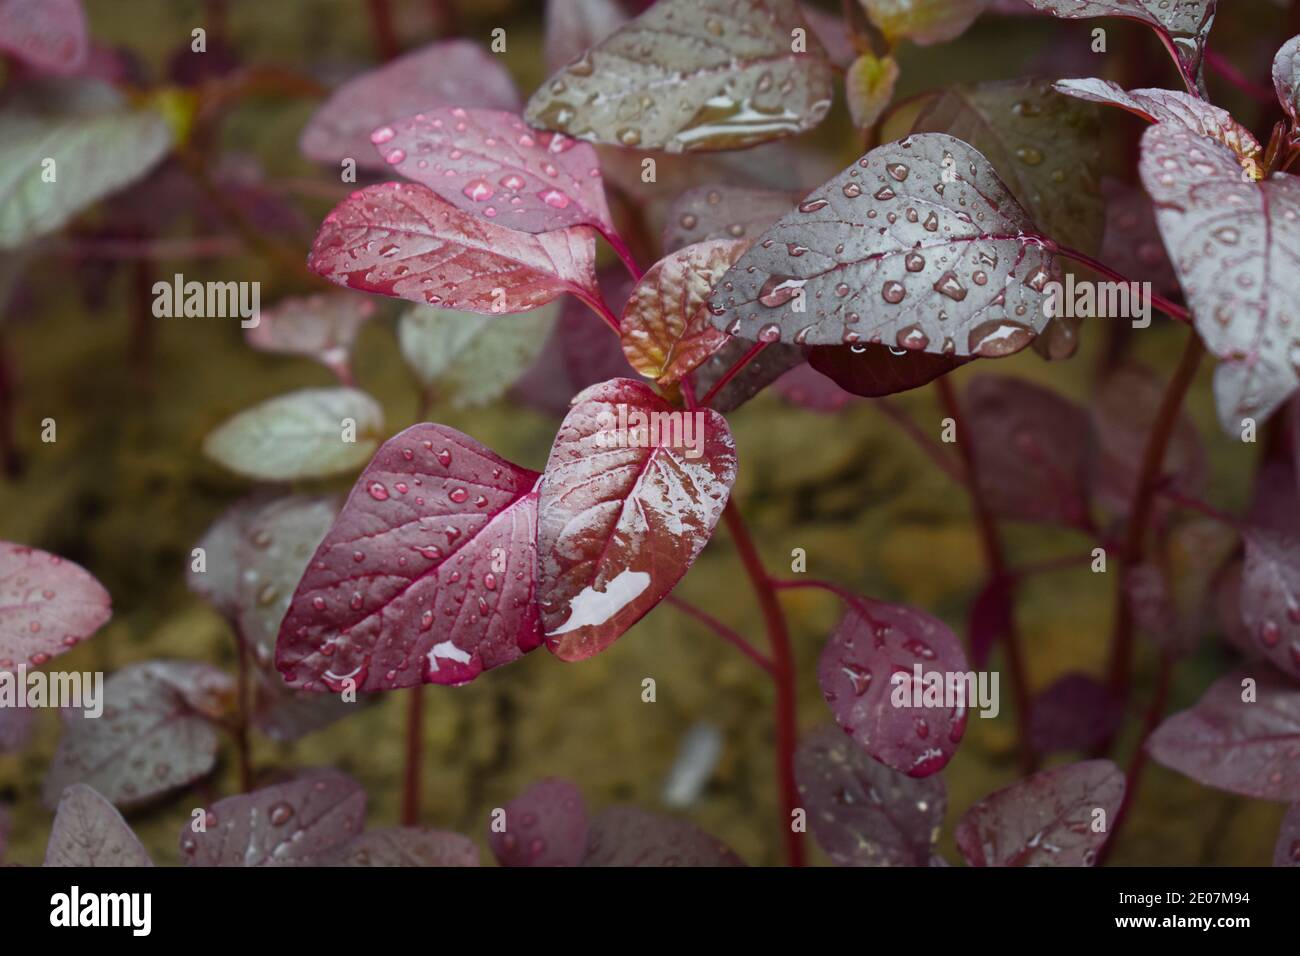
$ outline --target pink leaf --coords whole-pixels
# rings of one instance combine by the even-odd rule
[[[966,363],[969,359],[903,350],[879,344],[857,344],[850,346],[819,346],[809,350],[808,365],[850,393],[869,398],[881,397],[921,387],[931,382]]]
[[[309,160],[337,164],[347,157],[355,160],[358,166],[382,169],[386,165],[375,156],[370,141],[371,132],[384,124],[444,105],[509,110],[518,110],[520,102],[516,88],[500,57],[490,54],[477,44],[463,40],[450,40],[427,45],[350,80],[337,89],[313,116],[301,134],[300,149]]]
[[[588,831],[587,810],[581,794],[573,784],[560,778],[549,778],[533,784],[505,806],[504,830],[498,832],[495,827],[489,827],[488,840],[492,851],[502,866],[517,867],[563,867],[580,865],[585,857]]]
[[[937,774],[921,780],[908,777],[869,758],[835,727],[829,725],[810,732],[801,742],[795,758],[795,773],[810,828],[819,845],[841,866],[928,866],[942,826],[947,804],[944,780]]]
[[[541,486],[538,529],[539,586],[542,620],[549,649],[563,660],[582,660],[603,650],[658,603],[684,575],[710,537],[726,503],[737,470],[734,443],[726,421],[715,410],[675,411],[647,385],[624,378],[593,386],[577,396],[554,441]]]
[[[124,667],[103,683],[102,716],[90,717],[78,708],[63,711],[64,731],[45,781],[44,800],[53,807],[66,787],[74,783],[87,783],[120,808],[138,804],[200,778],[214,767],[219,740],[214,721],[224,716],[234,703],[235,686],[226,674],[206,664],[174,661],[153,661]]]
[[[925,777],[938,772],[950,760],[965,730],[968,707],[977,703],[969,697],[961,703],[945,703],[943,694],[928,698],[923,693],[933,681],[943,690],[946,676],[966,673],[966,659],[952,630],[936,618],[910,607],[858,598],[849,603],[840,622],[822,652],[817,674],[823,693],[840,727],[876,760],[911,777]],[[919,684],[914,678],[918,667],[922,676]]]
[[[81,784],[74,784],[65,790],[59,801],[43,864],[48,867],[148,867],[154,866],[147,852],[130,827],[112,804],[91,787]]]
[[[0,670],[11,670],[21,665],[40,666],[94,634],[112,616],[110,595],[95,578],[78,565],[45,551],[0,540]]]
[[[534,235],[499,226],[456,209],[423,185],[396,182],[377,185],[356,192],[325,217],[307,262],[310,269],[337,284],[421,303],[485,314],[518,313],[538,308],[565,292],[589,298],[595,295],[594,240],[591,231],[581,227]]]
[[[0,0],[0,51],[10,52],[19,60],[39,70],[60,74],[71,74],[79,71],[87,59],[88,41],[85,18],[80,0]]]
[[[1293,127],[1300,121],[1300,36],[1296,36],[1287,41],[1278,51],[1275,57],[1272,70],[1275,89],[1280,103],[1290,119]]]
[[[1300,679],[1300,542],[1293,533],[1256,527],[1244,533],[1245,561],[1241,585],[1240,607],[1247,632],[1264,657],[1285,673]]]
[[[1107,740],[1119,729],[1124,717],[1124,708],[1112,696],[1106,686],[1086,674],[1072,673],[1060,678],[1039,694],[1032,704],[1029,723],[1029,737],[1035,752],[1045,755],[1063,751],[1087,751]]]
[[[342,773],[330,770],[312,770],[289,782],[220,800],[205,810],[205,830],[196,832],[191,821],[181,830],[180,847],[183,861],[190,866],[283,866],[320,865],[327,862],[362,831],[367,797],[359,785]]]
[[[744,862],[728,847],[716,838],[683,821],[628,806],[614,806],[598,814],[592,821],[583,867],[728,867],[745,866]]]
[[[316,360],[346,382],[353,347],[361,327],[375,313],[375,303],[370,299],[345,293],[328,293],[285,299],[261,314],[258,324],[244,330],[247,343],[259,351],[304,356]]]
[[[1300,801],[1300,716],[1300,689],[1273,672],[1257,666],[1232,673],[1218,680],[1192,708],[1173,715],[1158,727],[1145,746],[1154,760],[1205,785],[1259,799],[1285,801]]]
[[[854,401],[854,395],[840,386],[831,378],[808,363],[802,363],[784,374],[773,383],[773,390],[783,399],[794,406],[825,414],[833,414],[840,411]]]
[[[414,827],[391,827],[365,831],[346,844],[330,862],[333,866],[365,867],[479,867],[479,849],[469,838],[454,832]]]
[[[280,629],[275,663],[288,685],[311,690],[346,690],[385,690],[428,683],[462,684],[488,669],[513,661],[540,643],[534,587],[537,473],[512,465],[469,437],[439,424],[413,425],[384,444],[360,476],[337,519],[306,568]]]
[[[377,129],[371,139],[382,157],[401,175],[427,186],[461,211],[525,233],[540,233],[575,225],[589,225],[609,234],[613,232],[595,148],[563,134],[536,130],[526,125],[517,114],[494,110],[440,107]]]
[[[1063,867],[1092,866],[1107,837],[1125,792],[1125,777],[1118,767],[1108,760],[1095,760],[1062,766],[1034,774],[988,796],[969,809],[956,826],[957,845],[970,866],[1050,866]]]
[[[1274,852],[1273,865],[1277,867],[1300,867],[1300,804],[1295,804],[1288,810],[1283,820]]]

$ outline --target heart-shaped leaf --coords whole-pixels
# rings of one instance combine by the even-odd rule
[[[965,730],[968,708],[977,705],[968,682],[947,680],[948,675],[963,676],[967,669],[965,656],[956,637],[940,620],[910,607],[857,598],[846,606],[844,615],[824,648],[818,667],[818,678],[824,695],[839,725],[872,757],[891,768],[914,778],[936,774],[951,758]],[[950,683],[953,691],[961,690],[963,700],[946,699]]]
[[[1059,242],[1095,254],[1101,240],[1104,216],[1098,185],[1101,164],[1100,125],[1096,109],[1055,92],[1048,81],[1016,80],[947,88],[929,98],[912,125],[911,133],[944,132],[965,142],[983,154],[1037,224]]]
[[[794,0],[661,0],[546,81],[528,103],[526,117],[534,125],[600,143],[674,152],[741,148],[810,130],[824,118],[832,102],[831,69],[819,41],[808,33]],[[806,52],[796,52],[795,29],[804,30]]]
[[[1300,120],[1300,36],[1296,36],[1287,41],[1278,51],[1275,57],[1272,70],[1275,89],[1280,103],[1290,119],[1293,126]]]
[[[577,59],[590,48],[596,45],[628,21],[617,0],[547,0],[545,19],[545,61],[548,71],[553,72]]]
[[[1058,273],[1051,247],[978,150],[946,134],[922,134],[877,148],[821,187],[764,233],[724,278],[710,301],[714,326],[745,339],[815,345],[878,343],[949,355],[999,357],[1022,349],[1047,322],[1044,289]]]
[[[1261,799],[1292,802],[1300,800],[1300,763],[1294,758],[1300,747],[1300,689],[1269,669],[1258,666],[1227,675],[1214,683],[1193,707],[1174,715],[1163,722],[1147,741],[1146,748],[1154,760],[1207,786]]]
[[[971,807],[957,824],[956,843],[970,866],[1048,866],[1063,867],[1092,866],[1107,838],[1125,792],[1125,774],[1109,760],[1092,760],[1044,770],[990,795]]]
[[[808,364],[816,371],[829,378],[847,392],[869,398],[881,397],[921,387],[961,366],[970,360],[952,356],[913,352],[877,344],[859,344],[849,346],[822,346],[809,349]]]
[[[627,301],[620,325],[623,350],[633,368],[662,385],[675,384],[724,346],[728,337],[711,324],[705,307],[707,299],[714,287],[747,248],[748,242],[734,240],[716,240],[689,246],[655,263],[636,285]]]
[[[1119,17],[1143,22],[1166,37],[1185,72],[1194,77],[1199,75],[1206,42],[1215,17],[1217,0],[1025,0],[1031,7],[1065,19],[1081,19],[1101,17]]]
[[[1004,518],[1087,529],[1089,522],[1087,496],[1090,423],[1086,410],[1051,391],[1021,379],[1002,376],[980,376],[965,391],[966,421],[980,492],[991,511]]]
[[[566,292],[589,299],[595,296],[594,239],[590,230],[579,227],[534,235],[510,229],[460,211],[420,184],[391,182],[363,189],[335,208],[322,223],[308,260],[309,269],[338,284],[426,304],[486,314],[518,313],[537,308]]]
[[[663,236],[665,252],[675,252],[686,246],[710,240],[742,239],[756,237],[791,209],[800,197],[796,194],[752,187],[716,185],[689,189],[679,195],[669,210]]]
[[[1141,178],[1156,205],[1157,221],[1193,315],[1194,322],[1207,348],[1232,368],[1228,381],[1216,377],[1216,397],[1224,430],[1237,435],[1243,416],[1263,421],[1296,389],[1300,336],[1292,325],[1300,262],[1300,178],[1280,172],[1257,182],[1229,150],[1186,129],[1162,123],[1147,130],[1142,139]]]
[[[537,473],[512,465],[469,437],[439,424],[415,425],[386,442],[360,476],[334,524],[309,563],[280,628],[276,664],[288,685],[311,690],[359,690],[385,690],[427,683],[462,684],[488,669],[513,661],[540,643],[534,581],[537,532]]]
[[[1124,709],[1105,685],[1083,673],[1070,673],[1056,680],[1033,701],[1029,723],[1029,737],[1035,752],[1044,755],[1065,751],[1087,751],[1110,739],[1123,723]]]
[[[1273,865],[1277,867],[1300,867],[1300,803],[1289,808],[1283,820],[1274,852]]]
[[[0,50],[10,53],[19,60],[39,70],[62,74],[76,73],[86,61],[88,45],[85,17],[79,0],[0,0]]]
[[[746,865],[733,851],[719,840],[684,821],[646,811],[630,806],[616,806],[604,810],[592,820],[583,867],[733,867]]]
[[[930,45],[950,41],[963,33],[988,5],[989,0],[859,0],[874,25],[888,38],[891,45],[902,39],[909,39],[920,45]]]
[[[37,237],[56,231],[84,209],[144,176],[165,154],[173,141],[170,126],[161,114],[149,109],[130,110],[115,89],[94,81],[69,81],[53,87],[39,87],[27,97],[14,97],[0,112],[0,127],[6,132],[0,144],[0,249],[13,249]],[[56,179],[49,182],[51,170]]]
[[[899,74],[898,64],[892,56],[877,57],[869,52],[857,57],[846,72],[845,81],[846,98],[853,125],[860,129],[869,129],[875,125],[892,101]]]
[[[219,739],[213,721],[225,715],[233,704],[235,689],[230,677],[206,664],[171,661],[154,661],[126,666],[103,683],[102,713],[97,719],[76,708],[63,711],[63,734],[45,780],[44,795],[46,804],[54,807],[67,785],[86,782],[118,807],[134,805],[203,777],[214,767]]]
[[[918,781],[870,759],[836,727],[821,727],[804,737],[794,759],[799,792],[807,812],[809,826],[819,844],[839,866],[928,866],[942,827],[947,804],[945,782],[939,774]]]
[[[549,778],[534,783],[505,806],[504,831],[489,827],[488,840],[494,855],[502,866],[519,867],[563,867],[580,865],[586,854],[588,827],[587,808],[580,792],[571,782],[558,778]]]
[[[458,107],[434,109],[374,130],[372,141],[382,157],[400,174],[426,186],[463,212],[527,233],[541,233],[576,225],[590,225],[606,233],[613,233],[597,156],[592,146],[559,133],[531,129],[516,113]]]
[[[314,161],[337,164],[346,159],[354,159],[358,166],[381,169],[387,165],[375,155],[369,136],[376,127],[437,107],[456,106],[506,110],[518,110],[519,95],[501,58],[490,54],[479,45],[465,40],[448,40],[424,46],[346,82],[318,109],[301,133],[300,151]]]
[[[1258,527],[1245,533],[1245,561],[1242,580],[1241,607],[1244,623],[1264,657],[1284,672],[1300,678],[1300,543],[1293,534]]]
[[[111,599],[104,587],[90,574],[78,565],[52,553],[0,540],[0,671],[12,670],[21,665],[41,666],[51,658],[67,651],[99,630],[111,617]]]
[[[44,861],[46,867],[149,867],[154,865],[147,852],[130,827],[112,804],[91,787],[81,784],[74,784],[66,789],[59,801]]]
[[[1127,274],[1134,280],[1152,282],[1152,291],[1163,296],[1177,295],[1180,290],[1156,223],[1154,206],[1145,192],[1110,178],[1104,178],[1101,183],[1101,192],[1106,204],[1106,222],[1101,255],[1102,261],[1110,263],[1124,263]]]
[[[469,838],[454,832],[414,827],[392,827],[365,831],[345,845],[331,864],[335,866],[364,867],[479,867],[479,849]]]
[[[604,649],[656,605],[680,581],[711,536],[729,496],[736,472],[735,444],[725,419],[711,408],[688,412],[673,409],[646,384],[617,378],[589,388],[576,397],[555,438],[542,481],[538,511],[539,596],[543,627],[549,649],[564,661],[583,660]]]
[[[561,304],[553,302],[511,320],[414,305],[402,314],[398,327],[398,338],[403,357],[426,387],[433,386],[434,393],[459,408],[481,405],[499,398],[540,355],[553,329]],[[587,313],[585,327],[589,333],[594,329],[594,318]]]
[[[368,298],[347,293],[334,292],[287,299],[261,314],[258,323],[245,329],[245,338],[249,345],[260,351],[304,356],[313,359],[328,368],[343,381],[349,380],[351,353],[360,328],[375,313],[375,303]]]
[[[383,427],[383,410],[370,395],[352,388],[305,389],[274,398],[234,415],[205,437],[203,451],[209,458],[246,477],[274,481],[326,476],[353,469],[365,461],[374,450]]]
[[[204,830],[196,832],[191,822],[181,830],[180,846],[183,862],[191,866],[282,866],[323,865],[362,832],[367,796],[358,784],[342,773],[330,770],[308,771],[292,781],[219,800],[204,811]]]

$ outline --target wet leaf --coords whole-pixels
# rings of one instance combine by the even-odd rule
[[[299,149],[308,159],[337,165],[346,158],[355,160],[359,167],[381,169],[387,166],[375,153],[369,137],[375,128],[437,107],[456,106],[517,111],[520,102],[517,90],[500,57],[494,56],[477,44],[463,40],[448,40],[422,47],[352,79],[339,87],[311,118],[302,132]]]
[[[832,102],[832,72],[817,37],[807,33],[798,6],[790,0],[661,0],[546,81],[529,102],[525,116],[531,124],[600,143],[673,152],[743,148],[811,129],[823,120]],[[805,28],[807,52],[793,52],[792,29]]]
[[[1066,751],[1089,751],[1110,739],[1123,723],[1125,709],[1113,697],[1106,686],[1087,674],[1071,673],[1059,678],[1037,696],[1030,711],[1029,734],[1031,744],[1036,754],[1045,755]]]
[[[804,737],[795,756],[795,773],[810,828],[818,843],[839,866],[928,866],[942,828],[947,802],[945,785],[940,774],[918,780],[892,770],[868,757],[835,726],[820,727]]]
[[[362,832],[367,796],[358,784],[337,770],[312,770],[291,781],[219,800],[205,810],[205,832],[195,832],[190,822],[181,831],[180,846],[182,861],[189,866],[283,866],[324,865]]]
[[[782,375],[773,385],[773,390],[786,401],[795,406],[826,414],[836,413],[853,402],[854,396],[824,374],[805,362]]]
[[[244,330],[247,344],[260,351],[309,357],[322,364],[342,380],[348,379],[353,346],[362,326],[375,312],[374,300],[348,293],[332,292],[282,300],[273,308],[262,313],[258,324]]]
[[[966,144],[945,134],[922,134],[877,148],[821,187],[769,229],[734,266],[710,301],[714,326],[745,339],[813,345],[876,343],[949,355],[999,357],[1022,349],[1046,323],[1044,289],[1058,271],[1048,244],[981,154]]]
[[[367,830],[348,842],[331,862],[334,866],[364,867],[479,867],[479,850],[472,840],[458,833],[427,828],[411,827],[393,827]]]
[[[641,374],[663,385],[675,384],[724,346],[728,336],[712,326],[705,306],[710,292],[749,245],[746,241],[714,240],[693,245],[671,254],[653,265],[636,285],[624,308],[621,323],[622,346],[629,363]]]
[[[956,826],[957,845],[970,866],[1092,866],[1101,847],[1105,844],[1125,791],[1125,774],[1109,760],[1090,760],[1036,773],[988,796],[969,809]]]
[[[1263,528],[1252,528],[1244,534],[1245,554],[1240,605],[1244,624],[1259,653],[1282,671],[1294,677],[1300,677],[1300,542],[1292,533]]]
[[[226,420],[205,438],[202,451],[210,458],[230,470],[250,478],[277,481],[326,476],[356,468],[372,454],[383,427],[383,410],[370,395],[352,388],[303,389],[265,401]]]
[[[845,78],[845,93],[853,125],[859,129],[872,128],[892,101],[899,74],[898,64],[891,55],[879,58],[870,53],[865,53],[858,56],[848,69]]]
[[[663,238],[664,248],[669,254],[689,245],[710,240],[749,239],[756,237],[793,207],[800,197],[796,194],[752,187],[718,185],[693,188],[681,193],[673,203],[668,213]]]
[[[33,709],[8,706],[0,708],[0,754],[9,753],[18,753],[25,750],[30,741],[35,725],[35,713]]]
[[[1198,77],[1206,42],[1216,13],[1216,0],[1025,0],[1032,7],[1061,18],[1078,19],[1102,17],[1119,17],[1143,22],[1167,36],[1186,72]]]
[[[1150,281],[1155,293],[1166,297],[1179,294],[1180,289],[1157,226],[1154,206],[1145,192],[1110,178],[1103,178],[1100,189],[1106,205],[1106,222],[1102,245],[1101,260],[1108,263],[1124,263],[1127,274],[1136,281]]]
[[[41,71],[63,74],[75,73],[84,65],[89,47],[84,13],[79,0],[0,0],[0,51],[8,52],[22,62]]]
[[[1221,423],[1228,433],[1238,435],[1243,416],[1263,421],[1296,390],[1300,338],[1291,326],[1300,260],[1300,178],[1280,172],[1256,182],[1227,149],[1192,132],[1163,123],[1145,131],[1140,174],[1155,203],[1157,220],[1200,334],[1208,350],[1225,362],[1231,371],[1216,375],[1215,388]]]
[[[1280,103],[1290,119],[1293,126],[1300,120],[1300,36],[1296,36],[1287,41],[1278,51],[1273,62],[1272,73],[1275,88]]]
[[[489,828],[488,841],[494,855],[502,866],[519,867],[560,867],[580,865],[586,854],[588,819],[586,805],[579,790],[569,781],[558,778],[547,778],[531,785],[505,806],[504,831],[498,832],[494,826]]]
[[[712,408],[723,413],[732,411],[778,380],[781,376],[806,360],[806,350],[802,347],[777,343],[768,345],[745,364],[739,373],[723,386],[709,403]],[[695,371],[695,382],[697,394],[702,397],[709,389],[753,348],[753,343],[738,339],[731,339]]]
[[[943,622],[915,608],[858,598],[846,607],[842,619],[823,650],[818,667],[818,679],[825,698],[841,728],[871,756],[891,768],[912,777],[925,777],[939,772],[951,758],[965,730],[968,706],[976,705],[974,699],[950,706],[943,703],[945,675],[966,672],[966,659],[957,639]],[[918,683],[914,677],[918,666],[923,679]]]
[[[736,473],[736,448],[725,418],[709,408],[690,413],[674,410],[647,385],[625,378],[593,386],[577,396],[555,439],[544,474],[538,507],[539,599],[548,648],[564,661],[583,660],[603,650],[651,609],[677,584],[710,538],[728,498]]]
[[[56,85],[38,87],[28,98],[13,97],[0,112],[0,126],[5,132],[0,145],[0,249],[11,249],[59,229],[83,210],[144,176],[165,155],[171,144],[171,131],[165,118],[150,109],[132,110],[112,87],[93,81],[69,81]],[[57,179],[46,181],[51,172]]]
[[[510,229],[460,211],[420,184],[394,182],[368,187],[336,207],[323,221],[308,259],[308,268],[337,284],[430,305],[485,314],[517,313],[537,308],[566,292],[590,298],[596,288],[593,233],[581,227],[534,235]]]
[[[909,39],[920,45],[930,45],[950,41],[963,33],[988,5],[989,0],[859,0],[874,25],[883,32],[892,46],[900,39]]]
[[[459,408],[482,405],[500,398],[540,355],[552,331],[561,306],[557,301],[510,319],[418,306],[407,309],[399,319],[398,338],[403,357],[426,387],[433,386],[433,394]],[[587,330],[599,336],[594,317],[586,314]]]
[[[309,690],[347,690],[349,679],[357,690],[386,690],[428,683],[463,684],[487,669],[513,661],[541,643],[534,594],[537,473],[508,463],[468,436],[441,425],[425,424],[411,427],[384,443],[360,476],[337,519],[310,562],[280,627],[276,664],[288,685]]]
[[[826,12],[809,2],[801,2],[799,6],[801,15],[825,50],[831,63],[846,70],[857,56],[850,31],[845,29],[845,20],[837,14]]]
[[[1300,800],[1300,696],[1300,689],[1272,670],[1256,665],[1229,674],[1215,682],[1194,706],[1165,720],[1147,741],[1147,752],[1158,762],[1207,786],[1260,799],[1292,802]],[[1254,700],[1242,700],[1247,693],[1242,684],[1248,679],[1253,682]]]
[[[66,789],[59,801],[44,861],[46,867],[149,867],[154,865],[147,852],[130,827],[112,804],[91,787],[81,784],[74,784]]]
[[[627,18],[616,0],[547,0],[545,15],[545,60],[547,71],[553,72],[579,58],[585,51],[599,43],[627,22]]]
[[[967,640],[972,664],[979,669],[985,666],[993,649],[1009,632],[1014,622],[1014,608],[1016,593],[1016,581],[1007,575],[994,574],[986,582],[970,606],[967,619]]]
[[[808,362],[810,366],[852,394],[870,398],[881,397],[921,387],[961,366],[970,360],[950,356],[916,352],[869,344],[856,344],[852,346],[822,346],[809,349]]]
[[[1003,518],[1081,528],[1089,527],[1087,495],[1090,424],[1085,409],[1049,390],[1022,379],[1003,376],[982,376],[974,379],[965,391],[964,402],[977,478],[983,498],[992,512]]]
[[[9,671],[23,665],[38,666],[67,651],[99,630],[111,618],[111,600],[107,591],[93,576],[78,565],[57,555],[11,542],[0,541],[0,671]]]
[[[1277,867],[1300,867],[1300,804],[1295,804],[1288,810],[1283,820],[1274,852],[1273,865]]]
[[[225,715],[233,704],[235,691],[231,678],[207,664],[173,661],[152,661],[123,667],[104,682],[101,717],[87,717],[82,709],[63,710],[63,734],[45,780],[44,799],[48,806],[54,806],[67,786],[85,782],[118,807],[133,806],[205,776],[214,766],[219,740],[213,721]]]
[[[526,125],[516,113],[455,107],[434,109],[375,130],[371,137],[376,149],[388,164],[401,175],[428,187],[461,211],[505,227],[536,234],[583,223],[613,234],[597,157],[593,146],[558,133],[536,130]]]
[[[1050,82],[1029,79],[951,87],[932,96],[913,123],[911,133],[942,132],[966,142],[983,155],[1035,222],[1055,240],[1093,255],[1098,250],[1103,231],[1104,211],[1098,188],[1101,167],[1100,128],[1097,109],[1055,92]]]
[[[604,810],[592,820],[583,867],[733,867],[746,865],[733,851],[719,840],[684,821],[628,806],[616,806]]]

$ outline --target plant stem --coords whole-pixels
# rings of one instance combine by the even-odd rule
[[[1166,389],[1148,438],[1138,476],[1121,550],[1114,628],[1109,665],[1109,682],[1116,699],[1126,700],[1129,692],[1134,647],[1133,618],[1123,587],[1126,571],[1142,562],[1147,528],[1156,494],[1159,473],[1185,397],[1194,379],[1204,353],[1199,335],[1192,329],[1180,362]]]
[[[797,725],[795,671],[791,646],[785,618],[776,594],[775,584],[766,571],[745,523],[732,498],[723,511],[723,517],[757,597],[763,615],[771,646],[772,673],[776,694],[776,755],[778,782],[782,805],[781,822],[789,865],[799,868],[805,864],[801,834],[795,832],[792,826],[795,812],[801,806],[794,771],[794,758],[797,741]]]
[[[1068,247],[1061,246],[1056,249],[1060,255],[1073,260],[1115,281],[1131,285],[1141,285],[1104,263],[1082,252]],[[1154,293],[1147,293],[1150,304],[1167,315],[1181,322],[1191,323],[1191,316],[1188,310]]]
[[[634,281],[639,283],[644,273],[640,268],[626,242],[618,231],[611,229],[601,229],[601,233],[627,269]]]
[[[1233,516],[1205,502],[1191,496],[1187,496],[1168,488],[1161,488],[1156,491],[1158,495],[1183,508],[1200,514],[1235,530],[1240,530],[1241,522]]]
[[[402,826],[413,826],[417,824],[420,816],[421,790],[421,764],[423,744],[423,684],[411,688],[408,700],[402,819]]]
[[[368,0],[367,4],[379,58],[385,62],[397,56],[400,50],[393,24],[391,7],[388,0]]]
[[[1243,74],[1235,65],[1207,47],[1204,55],[1207,66],[1230,84],[1249,97],[1267,106],[1276,108],[1277,100],[1275,92],[1252,81]]]
[[[768,343],[764,342],[756,342],[749,350],[710,387],[699,401],[700,405],[708,405],[712,398],[716,396],[732,379],[742,371],[745,366],[767,347]]]
[[[621,337],[621,330],[619,318],[615,315],[601,296],[592,294],[576,287],[569,291],[595,312],[616,335]]]
[[[1171,36],[1164,29],[1156,28],[1155,30],[1162,44],[1172,59],[1189,94],[1199,99],[1205,99],[1204,93],[1200,88],[1195,78],[1188,74],[1184,64],[1178,53]]]
[[[886,398],[879,398],[872,405],[879,409],[909,437],[941,470],[958,483],[964,483],[964,475],[959,464],[943,449],[942,445],[927,435],[892,401]]]
[[[773,673],[773,662],[755,648],[744,638],[721,621],[694,605],[671,594],[666,599],[666,603],[672,605],[711,629],[719,636],[737,648],[769,674]]]

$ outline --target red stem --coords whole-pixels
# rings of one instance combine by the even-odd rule
[[[1233,86],[1249,97],[1267,106],[1276,108],[1278,104],[1275,91],[1264,87],[1250,80],[1229,61],[1207,47],[1205,54],[1205,63],[1216,73]]]
[[[879,398],[872,404],[878,408],[908,436],[942,470],[955,481],[964,484],[964,475],[958,463],[944,450],[942,445],[927,435],[892,401],[886,398]]]
[[[2,337],[0,339],[0,469],[6,478],[14,481],[21,476],[23,469],[20,455],[17,449],[15,439],[15,386],[8,352]]]
[[[1058,246],[1057,251],[1060,255],[1073,260],[1101,274],[1105,275],[1114,281],[1141,287],[1141,284],[1130,279],[1106,264],[1082,252],[1068,247]],[[1174,319],[1187,323],[1191,323],[1191,315],[1188,310],[1154,293],[1149,293],[1150,304]]]
[[[1235,530],[1240,530],[1241,521],[1229,514],[1199,499],[1182,494],[1169,488],[1159,488],[1156,494],[1183,508],[1196,512]]]
[[[771,644],[772,672],[776,693],[776,748],[778,783],[783,807],[781,822],[789,865],[800,868],[805,862],[801,834],[795,832],[792,825],[795,813],[801,806],[794,770],[794,759],[797,742],[797,724],[795,674],[792,649],[784,615],[777,598],[775,582],[768,576],[748,530],[733,500],[729,500],[723,512],[723,517],[757,597]]]
[[[735,631],[719,620],[701,609],[671,594],[666,599],[667,603],[672,605],[711,629],[719,636],[734,646],[770,674],[773,673],[773,665],[771,661]]]
[[[423,738],[423,685],[418,685],[411,689],[408,701],[406,736],[402,822],[405,827],[417,825],[420,815],[421,791],[421,765]]]
[[[1155,32],[1173,61],[1186,88],[1191,95],[1199,99],[1205,99],[1195,79],[1188,74],[1182,61],[1178,54],[1171,37],[1165,30],[1156,28]]]
[[[621,330],[619,318],[614,314],[602,297],[598,294],[594,295],[585,290],[575,287],[571,291],[573,295],[594,311],[616,335],[621,337]]]
[[[767,347],[768,343],[764,342],[755,342],[751,348],[708,389],[703,397],[699,399],[699,404],[706,405],[737,375],[742,371],[745,366]]]
[[[368,0],[367,4],[379,56],[384,61],[390,60],[397,56],[400,50],[393,24],[391,7],[388,0]]]
[[[635,282],[639,282],[643,276],[643,272],[637,263],[628,245],[619,232],[611,228],[607,229],[601,228],[601,233],[627,269]]]

